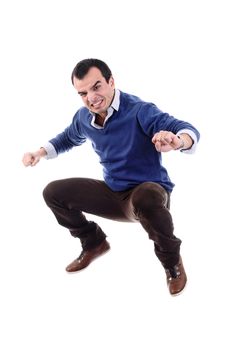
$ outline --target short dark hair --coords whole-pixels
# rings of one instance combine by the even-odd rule
[[[98,68],[101,72],[107,83],[108,83],[112,75],[112,73],[110,69],[106,63],[98,59],[93,58],[89,58],[83,60],[78,63],[77,64],[74,68],[71,75],[72,85],[74,77],[80,80],[84,78],[84,77],[92,67],[94,67]]]

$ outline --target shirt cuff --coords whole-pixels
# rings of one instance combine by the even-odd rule
[[[55,148],[52,144],[53,143],[47,142],[46,144],[42,146],[45,150],[46,150],[47,154],[44,158],[48,160],[48,159],[52,159],[57,157],[58,155]]]
[[[192,130],[188,129],[181,129],[183,130],[178,130],[180,131],[176,133],[177,136],[185,133],[189,135],[192,139],[193,140],[193,144],[190,149],[185,149],[181,150],[181,152],[189,154],[193,154],[196,150],[197,144],[197,137],[196,135]]]

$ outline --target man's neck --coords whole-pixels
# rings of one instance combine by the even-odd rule
[[[104,121],[106,117],[106,115],[104,116],[98,115],[100,114],[95,114],[95,123],[100,126],[103,126],[104,125]]]

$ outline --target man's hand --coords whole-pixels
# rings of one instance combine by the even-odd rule
[[[39,148],[41,149],[35,152],[28,152],[24,154],[22,161],[25,166],[35,166],[40,160],[43,157],[47,154],[44,148]]]
[[[152,141],[154,143],[155,147],[158,152],[167,152],[172,150],[181,149],[187,149],[191,147],[193,143],[193,141],[189,135],[187,134],[183,134],[179,135],[179,137],[171,132],[167,131],[160,131],[153,136]]]

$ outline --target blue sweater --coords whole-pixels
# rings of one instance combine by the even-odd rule
[[[196,141],[200,137],[199,132],[189,123],[176,119],[168,114],[163,112],[151,103],[145,102],[135,96],[120,92],[120,103],[118,111],[114,110],[113,114],[107,121],[103,128],[98,129],[91,125],[93,116],[86,107],[80,108],[74,116],[71,125],[67,127],[64,131],[49,141],[54,147],[58,154],[69,150],[75,146],[79,146],[88,139],[91,141],[94,151],[98,154],[100,162],[103,167],[103,176],[106,183],[113,191],[122,191],[133,187],[141,183],[150,181],[161,184],[167,191],[171,192],[174,186],[170,179],[166,170],[162,165],[161,158],[161,153],[157,152],[151,140],[154,134],[162,130],[170,131],[176,134],[181,130],[188,129],[196,136]]]

